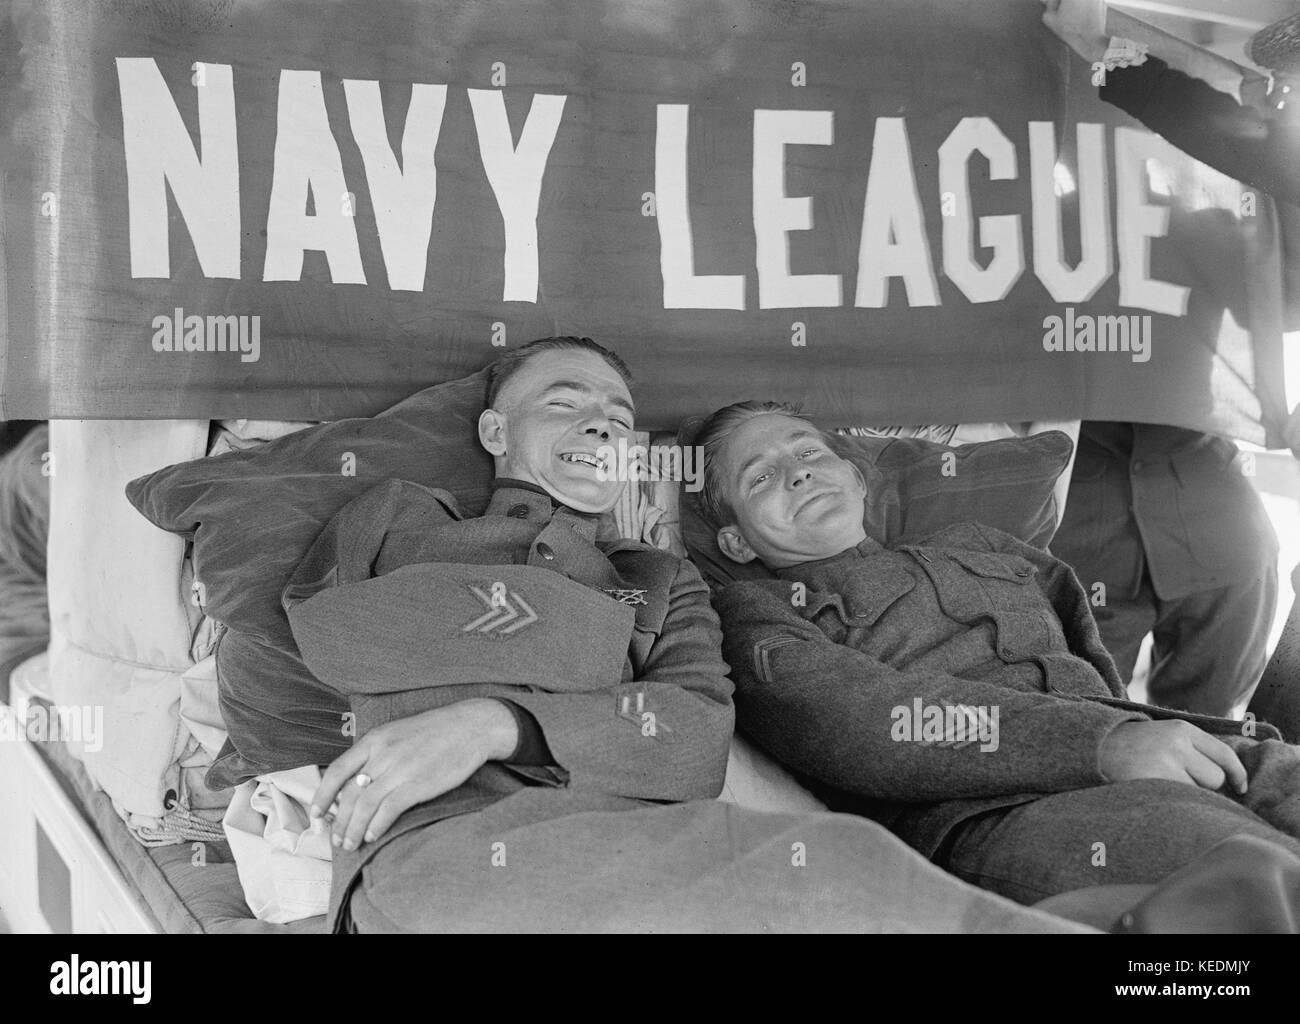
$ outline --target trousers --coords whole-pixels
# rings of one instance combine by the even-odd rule
[[[1151,704],[1228,718],[1237,704],[1249,698],[1265,669],[1267,640],[1277,602],[1277,573],[1270,568],[1254,579],[1169,600],[1159,599],[1146,572],[1134,600],[1117,599],[1113,594],[1105,605],[1092,608],[1103,642],[1115,660],[1121,679],[1129,683],[1143,640],[1148,632],[1153,634],[1152,662],[1147,684],[1147,699]]]
[[[827,812],[764,813],[709,799],[626,811],[596,811],[549,817],[554,792],[528,788],[482,810],[408,832],[384,847],[364,868],[349,899],[341,930],[362,933],[494,932],[602,933],[729,932],[1081,932],[1089,929],[980,890],[941,871],[879,825],[857,816]]]
[[[1157,883],[1230,836],[1250,834],[1300,855],[1300,747],[1274,740],[1260,741],[1238,737],[1225,739],[1248,771],[1248,792],[1237,798],[1186,783],[1153,779],[1134,780],[1047,795],[1014,807],[997,809],[966,820],[956,828],[935,860],[959,878],[1025,904],[1085,886]]]

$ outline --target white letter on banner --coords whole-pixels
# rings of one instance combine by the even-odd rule
[[[400,168],[389,144],[378,81],[369,80],[343,80],[351,127],[364,163],[380,244],[391,289],[423,291],[436,194],[435,152],[445,109],[446,85],[413,84],[401,142],[402,159]]]
[[[319,72],[282,69],[279,84],[276,137],[273,160],[273,176],[267,222],[267,239],[263,281],[295,281],[301,278],[304,250],[324,251],[333,283],[365,283],[355,226],[355,218],[344,213],[337,198],[348,191],[337,146],[330,129]],[[314,200],[315,215],[305,214],[308,195]]]
[[[1107,172],[1104,125],[1080,122],[1077,126],[1078,184],[1081,248],[1080,262],[1073,270],[1066,267],[1055,176],[1057,158],[1054,122],[1030,121],[1029,126],[1032,208],[1032,230],[1035,273],[1054,300],[1063,304],[1088,301],[1112,273],[1108,176]]]
[[[1182,317],[1186,312],[1189,289],[1167,282],[1149,279],[1149,238],[1164,236],[1167,232],[1170,213],[1168,208],[1148,203],[1147,159],[1169,157],[1171,146],[1155,135],[1141,130],[1118,127],[1115,131],[1119,283],[1119,305],[1148,309],[1156,313]]]
[[[813,110],[773,110],[755,109],[753,126],[753,177],[752,202],[760,309],[841,306],[841,279],[839,275],[791,275],[787,233],[811,229],[814,223],[811,197],[791,197],[785,193],[785,147],[790,144],[829,145],[833,142],[833,112]]]
[[[886,303],[888,278],[897,276],[903,279],[910,307],[926,307],[940,304],[920,199],[915,180],[905,119],[884,117],[876,119],[864,206],[855,301],[857,307],[882,308]]]
[[[206,83],[197,90],[201,160],[156,63],[152,58],[116,58],[123,122],[123,140],[127,179],[131,273],[133,278],[170,278],[167,183],[188,228],[200,267],[207,278],[238,278],[240,274],[240,241],[239,170],[232,72],[228,64],[206,64]]]
[[[745,301],[745,279],[743,275],[695,275],[688,195],[688,128],[689,106],[684,104],[658,104],[655,149],[655,201],[661,250],[660,260],[663,283],[663,304],[665,309],[693,308],[743,310]]]
[[[981,216],[979,222],[980,246],[994,249],[994,257],[987,268],[980,267],[974,254],[970,195],[968,173],[971,153],[978,152],[988,159],[990,180],[1008,180],[1017,178],[1017,163],[1015,147],[988,117],[964,117],[939,147],[939,185],[941,193],[952,192],[956,197],[956,214],[943,220],[944,269],[947,275],[972,303],[997,301],[1005,297],[1024,271],[1024,261],[1019,215]]]
[[[563,95],[535,94],[517,146],[513,142],[503,94],[500,90],[467,89],[477,131],[481,159],[503,218],[505,243],[503,301],[536,302],[538,285],[538,252],[537,219],[542,181],[550,151],[557,133],[566,99]]]

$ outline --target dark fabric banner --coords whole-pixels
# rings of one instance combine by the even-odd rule
[[[586,333],[620,351],[637,374],[640,425],[659,428],[741,397],[789,398],[830,423],[908,423],[1075,417],[1165,422],[1262,441],[1284,416],[1280,347],[1284,283],[1280,221],[1271,201],[1191,160],[1098,99],[1089,68],[1042,26],[1039,0],[548,0],[172,1],[11,0],[0,41],[0,143],[3,165],[3,417],[249,417],[328,419],[375,412],[421,387],[473,371],[507,348],[549,334]]]

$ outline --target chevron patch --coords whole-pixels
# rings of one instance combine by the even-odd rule
[[[481,601],[487,610],[481,615],[461,627],[463,632],[491,639],[508,639],[537,622],[540,617],[517,592],[506,590],[503,585],[495,584],[490,591],[471,585],[467,588]]]
[[[774,682],[770,661],[772,652],[787,645],[802,642],[799,638],[787,635],[772,635],[759,640],[754,646],[754,666],[756,674],[762,681],[769,683]]]

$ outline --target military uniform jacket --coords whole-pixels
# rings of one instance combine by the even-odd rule
[[[871,539],[834,557],[781,570],[776,581],[732,583],[717,600],[724,627],[724,653],[733,670],[739,727],[785,764],[824,788],[832,805],[872,815],[930,857],[957,823],[982,811],[1029,801],[1043,794],[1105,784],[1099,764],[1101,745],[1116,724],[1153,717],[1181,717],[1218,732],[1238,731],[1239,723],[1166,711],[1130,702],[1100,639],[1083,589],[1065,563],[994,528],[962,523],[939,532],[923,543],[887,550]],[[921,728],[930,708],[970,709],[964,720],[998,724],[996,735],[972,739],[975,728],[936,736]]]
[[[597,519],[558,507],[539,489],[499,484],[483,517],[463,519],[449,493],[392,480],[350,503],[327,525],[287,585],[282,600],[306,664],[320,679],[350,697],[359,735],[387,721],[470,698],[491,697],[515,703],[535,719],[553,763],[536,765],[489,762],[459,788],[405,813],[378,842],[363,845],[350,859],[336,851],[335,909],[350,876],[384,844],[422,825],[483,808],[528,786],[554,787],[557,811],[630,809],[651,802],[717,797],[722,788],[733,724],[732,690],[707,589],[694,565],[636,541],[596,541]]]

